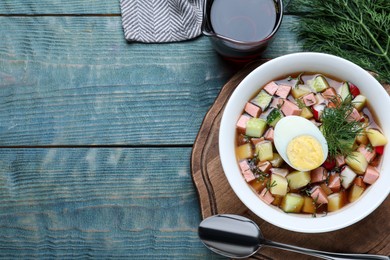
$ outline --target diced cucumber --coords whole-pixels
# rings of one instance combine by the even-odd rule
[[[275,127],[276,123],[282,118],[284,117],[280,110],[276,108],[275,108],[268,114],[267,118],[267,122],[270,126]]]
[[[267,125],[267,122],[263,119],[257,118],[252,118],[248,120],[246,124],[246,130],[245,134],[248,136],[253,137],[261,137],[264,133],[266,129]]]
[[[286,176],[288,183],[288,184],[291,190],[296,190],[305,186],[311,181],[311,176],[309,171],[295,171],[290,173]]]
[[[339,90],[339,94],[342,100],[351,99],[352,97],[349,86],[348,82],[344,82]]]
[[[261,111],[265,111],[268,107],[272,99],[272,96],[268,94],[265,90],[261,90],[257,96],[252,100],[250,101],[254,104],[258,106],[263,110]]]
[[[271,184],[270,191],[273,195],[277,195],[284,196],[287,194],[288,183],[286,178],[280,175],[276,174],[272,174],[271,177],[270,182]]]
[[[360,111],[365,107],[367,100],[368,99],[364,96],[362,95],[358,95],[353,99],[352,103],[355,108],[359,111]]]
[[[367,160],[366,159],[362,153],[356,151],[354,152],[353,152],[345,158],[346,163],[355,173],[360,174],[364,174],[367,168],[368,164]]]
[[[311,82],[311,87],[316,93],[322,92],[329,87],[329,85],[326,79],[321,75],[317,75]]]
[[[258,155],[258,159],[262,162],[263,161],[268,161],[273,159],[273,151],[272,142],[267,140],[263,141],[262,141],[256,144],[256,154]]]
[[[294,193],[287,193],[285,197],[284,197],[280,206],[282,210],[288,213],[299,213],[301,210],[304,203],[304,197],[298,194]]]

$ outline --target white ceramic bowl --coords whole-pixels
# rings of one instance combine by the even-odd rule
[[[221,122],[219,137],[219,152],[225,174],[232,188],[242,202],[255,214],[269,223],[288,230],[309,233],[316,233],[332,231],[346,227],[364,218],[377,208],[388,196],[390,189],[390,144],[386,145],[380,169],[380,177],[374,184],[370,186],[358,200],[349,204],[338,211],[330,213],[323,217],[316,217],[285,213],[276,207],[267,205],[257,197],[243,178],[236,160],[235,151],[235,125],[243,110],[245,104],[260,88],[270,81],[299,72],[315,72],[327,74],[336,78],[351,82],[359,87],[361,93],[367,97],[381,127],[388,139],[390,139],[390,99],[387,93],[376,79],[363,69],[353,63],[339,57],[320,53],[298,53],[282,56],[267,62],[254,70],[240,83],[230,98],[225,108]]]

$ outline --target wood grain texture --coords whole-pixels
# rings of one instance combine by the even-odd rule
[[[192,183],[189,164],[190,148],[171,148],[167,149],[149,148],[132,149],[122,148],[110,149],[0,149],[0,258],[5,259],[57,258],[61,259],[110,258],[151,259],[157,256],[161,259],[201,259],[215,258],[201,243],[197,235],[197,228],[200,218],[197,196]]]
[[[0,36],[2,40],[0,47],[0,146],[85,145],[178,145],[192,145],[204,115],[223,85],[236,71],[231,65],[221,59],[213,50],[207,38],[202,37],[192,41],[170,44],[129,44],[124,40],[119,17],[0,17]],[[294,41],[292,34],[288,29],[295,21],[294,17],[287,17],[283,28],[264,57],[271,58],[284,54],[298,51],[300,47]]]
[[[203,122],[193,147],[191,162],[192,176],[198,192],[203,219],[211,215],[227,213],[242,215],[254,220],[260,227],[266,238],[276,241],[324,251],[370,253],[377,254],[390,255],[390,238],[389,234],[390,226],[388,219],[390,215],[390,200],[386,200],[381,206],[366,218],[351,226],[337,231],[318,234],[306,234],[284,230],[268,223],[255,215],[240,201],[231,188],[223,172],[218,150],[218,135],[220,122],[224,106],[232,92],[241,80],[260,63],[252,63],[234,76],[222,89],[215,102],[206,115]],[[313,259],[299,254],[264,248],[254,257],[258,259]],[[385,89],[390,93],[390,85],[384,85]]]

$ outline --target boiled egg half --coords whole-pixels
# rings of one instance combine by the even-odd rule
[[[325,138],[317,126],[305,118],[297,116],[288,116],[281,119],[276,125],[274,131],[274,143],[277,150],[280,155],[284,160],[287,163],[293,168],[300,171],[310,171],[322,165],[328,156],[328,146]]]

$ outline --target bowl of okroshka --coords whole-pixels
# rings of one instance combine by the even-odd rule
[[[220,126],[219,141],[219,151],[224,172],[230,185],[238,197],[252,212],[269,223],[288,230],[309,233],[317,233],[337,230],[348,226],[364,218],[377,208],[388,196],[390,189],[390,149],[388,143],[390,136],[390,98],[380,83],[364,69],[342,58],[326,54],[309,52],[292,54],[273,59],[258,67],[242,80],[229,99],[224,110]]]

